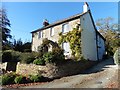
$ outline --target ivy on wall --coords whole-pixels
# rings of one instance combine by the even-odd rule
[[[59,33],[60,38],[59,36],[59,39],[58,44],[60,45],[65,42],[69,42],[71,51],[72,51],[72,56],[73,54],[74,58],[79,59],[82,57],[81,50],[81,28],[80,30],[77,28],[73,28],[73,30],[68,32],[69,33],[63,34],[61,33],[63,32]]]

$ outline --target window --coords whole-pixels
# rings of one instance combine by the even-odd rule
[[[62,33],[70,32],[69,31],[69,25],[67,24],[63,24],[62,29]]]
[[[54,28],[50,28],[50,36],[53,36],[54,34]]]
[[[38,34],[38,38],[42,38],[43,36],[43,32],[41,30]]]
[[[64,42],[62,45],[62,46],[64,50],[64,55],[69,55],[70,50],[70,46],[68,42]]]

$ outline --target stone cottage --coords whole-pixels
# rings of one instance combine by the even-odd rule
[[[83,12],[80,14],[75,15],[70,17],[63,20],[61,20],[51,24],[50,25],[46,19],[43,24],[44,24],[44,27],[41,28],[31,32],[32,34],[32,51],[37,51],[39,45],[42,44],[42,40],[45,38],[49,38],[47,39],[51,40],[55,42],[58,42],[59,38],[59,33],[62,32],[64,34],[68,32],[77,26],[79,26],[80,29],[82,29],[81,35],[81,39],[82,45],[81,47],[82,53],[85,59],[88,59],[94,61],[100,60],[102,59],[105,52],[105,40],[104,38],[97,30],[93,19],[92,16],[91,12],[87,3],[84,3],[83,8]],[[65,42],[62,45],[63,50],[64,48],[64,53],[66,56],[70,56],[71,55],[71,51],[70,48],[69,43]]]

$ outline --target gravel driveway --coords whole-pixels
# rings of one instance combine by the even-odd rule
[[[107,60],[102,61],[98,64],[89,69],[84,72],[80,74],[71,76],[65,77],[59,79],[53,80],[55,81],[48,82],[38,85],[31,86],[21,87],[22,88],[108,88],[111,86],[108,86],[114,83],[115,85],[111,88],[116,88],[118,87],[117,83],[118,85],[118,67],[116,64],[115,66],[112,58],[109,59],[105,59]]]

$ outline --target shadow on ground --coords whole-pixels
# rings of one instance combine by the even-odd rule
[[[95,65],[89,69],[86,70],[80,73],[81,74],[88,74],[100,72],[105,70],[105,68],[109,68],[109,65],[115,65],[114,62],[114,61],[113,57],[110,57],[110,58],[100,61]]]

